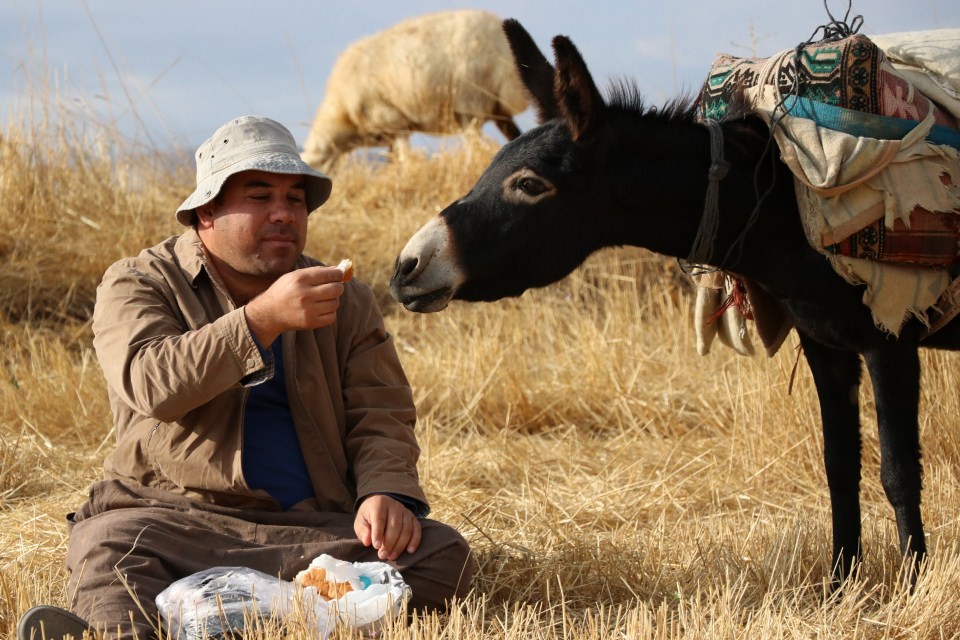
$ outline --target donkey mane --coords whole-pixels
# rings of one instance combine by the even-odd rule
[[[696,96],[683,94],[673,97],[660,107],[648,105],[635,80],[630,78],[618,78],[610,82],[607,93],[607,107],[612,110],[632,113],[635,116],[660,118],[668,122],[685,123],[696,121],[699,105]]]
[[[612,114],[619,114],[627,120],[640,119],[659,122],[665,125],[688,125],[702,122],[699,95],[681,94],[670,99],[660,107],[648,104],[638,88],[636,81],[631,78],[619,78],[610,82],[607,89],[606,108]],[[721,121],[737,131],[737,135],[726,138],[728,152],[742,158],[767,158],[771,161],[777,161],[777,153],[768,153],[764,150],[774,143],[772,130],[752,109],[743,93],[736,93]]]

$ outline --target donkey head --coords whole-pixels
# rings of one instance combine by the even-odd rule
[[[522,26],[513,19],[503,23],[521,77],[529,93],[541,125],[503,146],[468,193],[450,205],[412,237],[399,255],[391,286],[394,297],[412,311],[439,311],[452,299],[491,300],[520,295],[528,288],[549,285],[573,271],[600,243],[586,217],[599,205],[590,187],[593,173],[600,168],[590,149],[602,123],[605,104],[578,50],[567,38],[558,35],[553,42],[557,65],[551,66]]]

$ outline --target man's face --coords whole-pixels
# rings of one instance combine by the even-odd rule
[[[217,200],[197,209],[199,235],[218,268],[226,278],[250,276],[272,280],[290,271],[303,250],[306,241],[307,221],[306,195],[303,176],[271,173],[252,170],[235,174],[226,181]]]

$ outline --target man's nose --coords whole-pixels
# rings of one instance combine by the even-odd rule
[[[276,198],[271,201],[270,216],[271,220],[275,222],[292,222],[296,215],[296,210],[295,205],[286,198]]]

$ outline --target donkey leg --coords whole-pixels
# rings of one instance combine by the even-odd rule
[[[800,337],[804,353],[810,367],[818,394],[824,438],[824,461],[831,502],[833,538],[833,570],[834,586],[838,587],[850,573],[860,552],[861,520],[859,491],[861,475],[861,440],[858,395],[861,371],[860,357],[856,353],[832,349],[810,338],[801,332]]]
[[[885,344],[864,354],[873,386],[876,405],[881,456],[881,482],[887,497],[894,510],[898,531],[901,554],[910,562],[911,580],[915,579],[917,570],[926,553],[926,547],[921,512],[922,470],[918,415],[920,380],[920,363],[916,342],[908,335],[902,335],[898,341]]]

